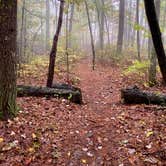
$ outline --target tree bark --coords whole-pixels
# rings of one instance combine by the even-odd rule
[[[20,42],[19,49],[20,47],[19,52],[19,68],[21,66],[21,62],[23,59],[23,47],[24,39],[23,41],[24,31],[24,25],[25,11],[25,0],[23,0],[22,12],[21,21],[21,27],[20,38]]]
[[[131,26],[132,18],[132,0],[129,4],[129,16],[128,17],[129,23],[128,27],[129,25],[128,30],[128,38],[127,36],[128,40],[128,44],[130,47],[131,44],[130,43],[134,42],[130,39],[132,39],[132,24]]]
[[[155,7],[154,0],[144,0],[146,13],[150,29],[152,35],[153,45],[154,43],[154,48],[155,48],[158,60],[160,69],[163,79],[164,83],[166,83],[166,58],[164,49],[162,41],[161,33],[158,21],[156,12],[155,11]]]
[[[149,73],[149,84],[150,86],[154,86],[156,83],[156,72],[157,72],[156,68],[157,64],[157,59],[155,58],[157,58],[154,46],[153,45],[151,37],[150,36],[151,52],[150,62]],[[155,3],[156,9],[156,13],[159,20],[160,17],[160,2],[161,4],[160,0],[156,0]]]
[[[141,61],[140,50],[140,32],[139,34],[140,30],[138,28],[137,30],[137,50],[138,56],[138,60]],[[139,0],[137,0],[136,5],[136,24],[139,25]]]
[[[88,18],[88,22],[90,34],[91,40],[92,54],[93,55],[92,64],[92,68],[94,71],[95,67],[95,53],[94,42],[92,30],[90,18],[88,5],[86,0],[84,0],[86,9],[87,16]]]
[[[69,8],[69,4],[68,3],[66,9],[67,7],[66,11],[67,9],[66,14],[66,44],[65,42],[66,46],[65,50],[66,52],[66,66],[67,78],[66,76],[67,79],[68,84],[69,82],[69,64],[70,66],[69,61],[69,54],[68,50],[69,46],[69,10],[68,12]]]
[[[164,11],[163,18],[164,16],[163,20],[162,27],[166,27],[166,3],[164,7]],[[165,34],[163,38],[163,42],[165,45]]]
[[[100,12],[99,7],[100,9],[99,0],[95,0],[94,2],[95,4],[96,12],[98,25],[98,29],[99,33],[98,32],[99,36],[98,39],[99,41],[98,42],[101,50],[102,45],[101,47],[101,39],[100,41],[101,37],[101,28],[100,23],[101,25],[100,20]]]
[[[105,24],[107,32],[107,39],[108,39],[107,43],[109,46],[109,48],[111,44],[110,37],[110,33],[109,26],[109,22],[107,18],[106,14],[104,14],[105,22]]]
[[[72,35],[73,23],[74,11],[75,5],[73,2],[71,5],[71,11],[69,23],[69,44],[68,42],[69,46],[68,44],[69,48],[72,48],[72,42],[71,38],[72,40]]]
[[[50,47],[49,43],[50,39],[50,2],[49,1],[51,0],[46,0],[46,52],[49,51]]]
[[[104,13],[104,9],[105,3],[104,5],[104,0],[101,0],[101,14],[100,12],[101,18],[101,23],[100,24],[101,28],[100,26],[101,32],[100,40],[101,44],[100,45],[102,51],[104,48],[104,30],[105,32],[104,25],[104,20],[105,22]]]
[[[121,54],[123,45],[123,41],[124,27],[124,22],[125,8],[125,0],[120,0],[119,9],[119,27],[118,34],[117,49],[117,54]]]
[[[17,0],[1,0],[0,3],[0,59],[1,57],[0,64],[0,117],[6,120],[9,118],[11,118],[16,115],[17,110],[16,107],[16,56],[16,49],[17,23]]]
[[[54,74],[55,61],[56,57],[57,50],[58,40],[62,25],[63,17],[64,9],[64,5],[65,1],[63,0],[61,0],[60,3],[59,15],[58,24],[55,36],[54,36],[52,48],[50,54],[49,67],[48,74],[47,83],[47,87],[51,87],[53,82]]]

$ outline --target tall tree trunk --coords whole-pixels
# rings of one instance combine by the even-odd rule
[[[49,1],[51,0],[46,0],[46,51],[49,51],[49,47],[50,47],[49,43],[50,39],[50,2]]]
[[[64,5],[65,1],[63,0],[61,0],[60,3],[59,15],[57,29],[54,37],[53,42],[52,48],[50,54],[49,67],[48,74],[47,83],[47,87],[51,87],[53,82],[54,74],[55,61],[56,57],[57,50],[58,40],[62,25],[63,17],[64,9]]]
[[[70,45],[68,45],[70,49],[72,47],[72,43],[71,38],[72,34],[73,20],[74,12],[74,8],[75,6],[73,2],[71,5],[71,11],[69,23],[69,43],[68,44]]]
[[[56,1],[56,0],[55,1],[55,17],[56,15],[55,20],[55,24],[57,27],[58,21],[58,5]]]
[[[69,55],[68,51],[69,45],[69,25],[68,27],[69,23],[69,19],[67,18],[69,18],[69,14],[68,10],[69,8],[69,4],[67,4],[67,8],[66,11],[67,9],[66,14],[66,51],[65,49],[66,53],[66,65],[67,79],[68,84],[69,82]]]
[[[105,23],[106,28],[107,32],[107,36],[109,48],[111,44],[110,39],[110,34],[109,25],[109,21],[107,19],[106,13],[105,15],[104,13]]]
[[[124,27],[124,39],[125,43],[124,44],[125,48],[128,47],[128,37],[127,39],[128,35],[128,1],[125,1],[125,14]]]
[[[158,59],[159,65],[163,79],[164,83],[166,83],[166,57],[162,41],[161,33],[158,21],[157,14],[156,15],[154,0],[144,0],[146,13],[150,29],[152,36],[152,38],[155,50],[156,50],[157,57]]]
[[[104,6],[104,0],[101,0],[101,14],[100,12],[101,16],[101,21],[100,26],[101,32],[100,41],[101,45],[100,43],[100,49],[103,50],[104,48],[104,20],[105,22],[104,13],[104,8],[105,4]]]
[[[92,30],[90,18],[88,5],[86,0],[84,0],[87,14],[88,20],[89,29],[90,33],[91,41],[92,53],[93,57],[92,62],[92,68],[94,71],[95,67],[95,53],[94,42]]]
[[[9,119],[7,118],[12,118],[16,113],[16,62],[16,46],[17,26],[17,0],[1,0],[0,3],[0,54],[0,59],[1,57],[0,64],[0,117],[1,117],[5,120]]]
[[[140,22],[140,24],[143,28],[144,24],[144,8],[141,8]],[[143,38],[144,36],[143,35],[144,31],[141,31],[141,35],[140,46],[141,48],[139,49],[143,49]]]
[[[19,52],[19,67],[21,67],[21,62],[23,58],[23,47],[24,39],[23,41],[24,31],[24,25],[25,11],[25,0],[23,0],[22,12],[21,21],[21,27],[20,38],[20,42],[19,49],[20,47]]]
[[[132,32],[131,43],[131,47],[134,47],[135,46],[136,32],[134,28],[134,25],[132,28]],[[134,3],[131,9],[132,13],[134,13],[136,9],[135,7],[135,3]],[[134,21],[135,20],[131,21],[134,22]]]
[[[137,30],[137,50],[138,56],[138,60],[141,61],[140,50],[140,32],[139,34],[140,30],[138,28]],[[139,25],[139,0],[137,0],[136,5],[136,24]]]
[[[125,8],[125,0],[120,0],[119,9],[119,27],[118,34],[117,49],[117,54],[121,54],[123,45],[123,41],[124,27],[124,22]]]
[[[57,21],[58,9],[56,0],[54,1],[53,2],[54,6],[54,10],[55,18],[53,20],[53,29],[56,29],[57,23]]]
[[[151,56],[150,60],[149,75],[149,85],[152,86],[156,84],[156,71],[157,61],[156,57],[157,58],[154,46],[153,45],[152,40],[150,37],[151,43],[150,41],[151,45]],[[156,8],[156,12],[158,19],[159,20],[161,19],[159,19],[160,17],[160,6],[161,2],[160,0],[156,0],[155,3]]]
[[[132,18],[132,2],[130,2],[129,5],[129,16],[128,17],[129,23],[128,27],[129,25],[128,30],[128,38],[127,36],[128,40],[128,45],[130,45],[132,36],[132,24],[131,26]]]
[[[163,23],[162,27],[165,28],[166,26],[166,4],[165,2],[164,11],[164,15],[163,13],[164,18],[163,19]],[[164,46],[165,44],[165,37],[164,35],[163,40]]]
[[[102,49],[101,38],[102,35],[101,30],[101,26],[100,15],[101,17],[100,13],[100,9],[99,9],[101,5],[100,6],[100,1],[99,0],[95,0],[95,4],[97,17],[98,27],[99,32],[99,36],[98,40],[99,38],[99,43],[100,49]]]
[[[26,54],[27,42],[27,16],[25,13],[24,22],[24,40],[23,53],[23,57],[26,58]]]

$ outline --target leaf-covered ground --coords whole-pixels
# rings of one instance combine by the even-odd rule
[[[75,78],[79,78],[79,85],[83,92],[84,105],[79,106],[62,99],[52,99],[48,100],[45,98],[19,98],[18,103],[21,108],[18,117],[13,120],[6,122],[0,122],[0,166],[51,166],[55,165],[60,166],[136,166],[146,166],[157,165],[162,166],[166,165],[166,108],[152,105],[123,105],[120,101],[120,89],[133,83],[122,76],[119,67],[108,65],[103,66],[98,64],[95,71],[91,70],[90,62],[86,58],[77,63],[72,72]],[[35,76],[30,75],[24,80],[22,79],[18,82],[22,82],[29,84],[44,85],[46,77],[47,69],[38,67],[39,73]],[[63,72],[56,80],[63,80],[65,75]],[[165,92],[166,88],[162,87]]]

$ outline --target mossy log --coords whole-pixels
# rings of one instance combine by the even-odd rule
[[[121,90],[121,98],[125,104],[149,104],[162,105],[166,105],[166,95],[162,94],[148,92],[142,91],[136,86],[132,87],[131,87],[124,89]]]
[[[30,96],[37,97],[44,97],[63,98],[67,99],[75,103],[80,104],[82,103],[82,96],[81,89],[70,85],[64,84],[56,84],[51,87],[53,88],[44,87],[28,86],[22,85],[18,85],[17,88],[17,96],[20,97],[26,97]]]

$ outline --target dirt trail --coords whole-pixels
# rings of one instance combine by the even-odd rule
[[[83,91],[83,95],[86,103],[88,103],[88,105],[95,107],[93,108],[104,107],[105,109],[105,105],[111,105],[115,103],[119,102],[119,90],[121,82],[121,78],[119,77],[120,73],[119,69],[106,65],[106,66],[97,65],[95,70],[93,71],[90,64],[91,62],[86,59],[84,60],[83,60],[76,66],[75,71],[80,79],[80,87],[81,87]]]
[[[64,159],[60,158],[59,165],[76,166],[84,165],[95,166],[113,166],[124,165],[128,166],[137,165],[139,166],[144,165],[142,153],[137,153],[142,147],[144,150],[144,144],[149,143],[149,140],[141,141],[145,139],[144,132],[139,125],[140,121],[145,122],[149,117],[153,118],[156,116],[151,113],[146,113],[142,112],[140,106],[131,106],[131,107],[120,105],[120,90],[122,87],[122,80],[120,71],[117,67],[97,65],[96,70],[92,71],[90,63],[86,58],[76,65],[76,66],[74,70],[75,74],[80,78],[80,86],[83,92],[84,104],[83,106],[78,107],[68,116],[69,120],[64,122],[67,124],[65,129],[63,127],[59,130],[67,132],[66,134],[62,134],[64,139],[60,144],[62,157]],[[152,123],[146,125],[147,128],[154,124]],[[62,123],[61,126],[65,126]]]
[[[108,153],[115,153],[114,150],[111,152],[111,149],[115,149],[114,148],[112,137],[115,137],[115,132],[116,128],[114,128],[115,124],[109,123],[113,113],[112,109],[115,105],[119,103],[119,90],[121,81],[119,77],[120,73],[118,69],[107,66],[98,65],[94,72],[91,68],[90,63],[86,58],[76,65],[74,70],[75,74],[80,78],[80,86],[82,90],[83,94],[84,101],[84,105],[80,107],[77,111],[78,116],[73,114],[69,123],[75,131],[69,129],[70,131],[69,138],[66,137],[67,144],[70,146],[69,150],[67,145],[64,147],[68,152],[65,153],[71,153],[70,159],[66,165],[79,165],[83,164],[84,160],[88,163],[87,164],[96,166],[98,165],[102,165],[105,163],[110,164],[113,156]],[[107,145],[110,140],[110,144],[111,148]],[[107,158],[105,162],[105,157]],[[108,132],[108,130],[112,132]]]

